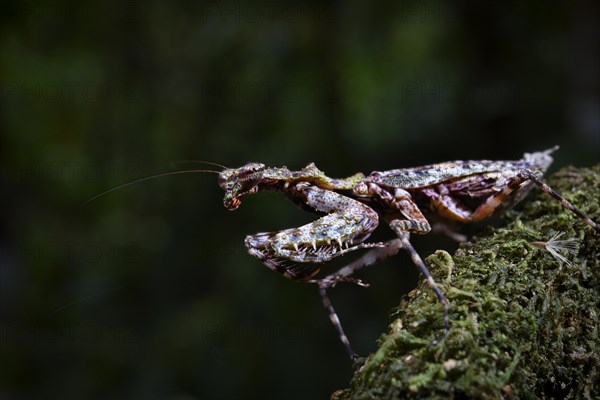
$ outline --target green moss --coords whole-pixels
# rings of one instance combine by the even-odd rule
[[[527,199],[521,211],[506,212],[508,222],[499,229],[488,228],[471,242],[462,244],[453,256],[444,251],[439,251],[425,259],[440,289],[449,297],[451,329],[444,337],[442,306],[424,280],[402,302],[393,314],[388,333],[381,336],[378,349],[357,369],[348,389],[334,393],[333,399],[427,398],[440,399],[469,398],[496,399],[500,398],[531,399],[546,398],[598,398],[600,394],[600,346],[598,317],[600,306],[600,235],[550,197],[538,190]],[[565,168],[547,180],[549,184],[594,220],[600,222],[600,165],[589,169]],[[571,265],[562,264],[546,250],[532,245],[532,241],[546,241],[559,232],[566,232],[561,239],[576,238],[579,245],[578,255],[570,256]],[[437,338],[441,338],[438,345],[430,345]]]

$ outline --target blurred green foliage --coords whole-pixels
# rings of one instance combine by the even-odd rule
[[[147,182],[109,194],[81,208],[80,203],[97,193],[137,177],[198,165],[172,162],[185,159],[208,160],[236,167],[250,160],[297,169],[313,161],[332,177],[454,159],[519,158],[523,152],[561,145],[555,163],[589,165],[600,159],[598,59],[590,56],[597,50],[597,5],[585,2],[550,4],[541,1],[496,3],[427,1],[371,2],[180,1],[110,2],[33,1],[5,2],[0,10],[0,168],[4,190],[0,246],[0,398],[288,398],[322,398],[347,384],[352,370],[313,288],[289,282],[273,274],[244,252],[244,235],[298,225],[313,218],[271,193],[249,197],[233,215],[224,209],[214,175],[184,175]],[[341,287],[331,294],[355,347],[364,354],[375,349],[375,338],[385,329],[387,312],[417,280],[409,259],[404,254],[364,273],[372,288]],[[414,242],[424,256],[452,244],[426,236]]]

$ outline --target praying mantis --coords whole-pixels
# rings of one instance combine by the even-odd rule
[[[312,163],[297,172],[284,167],[268,167],[259,163],[250,163],[238,168],[229,168],[213,163],[207,163],[223,167],[222,171],[206,170],[175,171],[143,178],[116,187],[91,198],[88,202],[101,195],[126,185],[161,176],[193,172],[210,172],[218,174],[218,183],[224,192],[223,204],[229,211],[237,210],[243,197],[262,191],[280,192],[291,201],[320,216],[314,221],[299,227],[250,235],[244,240],[247,251],[270,269],[292,280],[317,285],[322,301],[346,351],[352,360],[358,357],[352,347],[326,291],[341,282],[349,282],[364,286],[368,285],[352,276],[356,271],[395,255],[402,249],[408,252],[413,262],[424,275],[429,286],[442,304],[445,330],[449,331],[449,302],[432,277],[425,263],[410,242],[410,234],[426,234],[433,229],[423,213],[435,214],[443,220],[470,223],[484,220],[502,209],[510,208],[523,199],[535,185],[598,232],[600,226],[541,180],[553,160],[551,155],[559,146],[544,151],[525,154],[519,161],[455,161],[410,168],[371,172],[368,176],[358,173],[343,179],[330,178]],[[316,277],[322,264],[333,259],[361,249],[369,250],[354,261],[333,273],[321,278]],[[381,222],[385,222],[395,235],[394,239],[383,242],[365,242]]]

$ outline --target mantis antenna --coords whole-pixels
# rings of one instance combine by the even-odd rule
[[[133,184],[139,183],[144,181],[166,176],[181,174],[192,173],[212,173],[219,174],[220,172],[212,170],[195,169],[193,170],[186,170],[170,172],[153,175],[140,178],[117,186],[102,192],[90,198],[80,205],[82,207],[94,200],[102,196],[111,192]]]
[[[224,166],[224,165],[212,162],[199,160],[178,160],[170,162],[173,164],[192,163],[200,163],[215,166],[225,169],[229,169],[229,167]]]

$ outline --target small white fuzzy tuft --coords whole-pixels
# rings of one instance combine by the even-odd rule
[[[552,256],[558,260],[561,268],[562,268],[563,263],[569,265],[570,267],[571,263],[567,257],[571,255],[576,255],[579,249],[578,241],[574,238],[562,240],[558,240],[565,232],[559,232],[552,237],[546,242],[533,242],[533,244],[538,247],[545,248]]]

